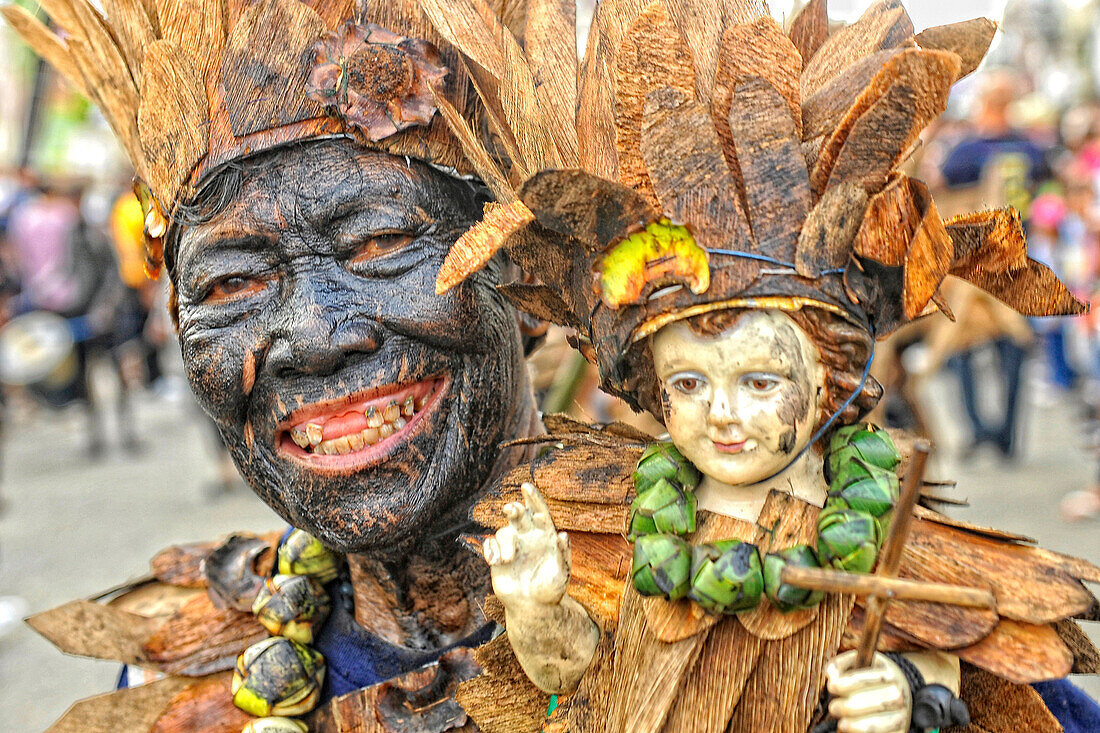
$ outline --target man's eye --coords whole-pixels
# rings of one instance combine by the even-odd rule
[[[774,389],[779,386],[780,380],[778,376],[763,374],[748,374],[743,379],[743,383],[753,391],[762,392],[766,392]]]
[[[261,291],[266,285],[266,281],[260,278],[241,275],[232,275],[221,278],[214,282],[204,299],[205,303],[218,303],[243,298]]]
[[[705,381],[701,375],[693,374],[685,374],[673,377],[670,381],[673,388],[682,393],[688,395],[692,395],[697,393],[703,388]]]
[[[353,264],[358,264],[402,250],[415,239],[415,235],[407,232],[394,232],[390,233],[382,233],[371,236],[359,245],[355,254],[349,261]]]

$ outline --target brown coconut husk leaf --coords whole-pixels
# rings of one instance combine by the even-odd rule
[[[949,273],[968,281],[991,294],[1021,313],[1028,316],[1081,314],[1088,311],[1088,305],[1075,298],[1049,268],[1027,257],[1025,240],[1018,212],[1014,208],[960,215],[945,222],[946,230],[954,241],[955,257]]]
[[[148,658],[141,646],[161,625],[163,621],[127,612],[117,608],[87,600],[77,600],[29,617],[26,623],[65,654],[117,661],[128,664],[144,664]]]
[[[21,6],[10,4],[0,8],[0,13],[18,34],[36,53],[42,57],[82,96],[89,97],[83,76],[74,62],[66,45],[36,17]]]
[[[156,0],[161,38],[173,42],[189,55],[205,85],[216,81],[220,72],[219,63],[226,44],[227,30],[224,25],[225,18],[222,0]]]
[[[646,0],[606,0],[597,4],[580,69],[577,124],[578,144],[582,168],[594,174],[610,180],[616,180],[618,175],[618,161],[615,143],[616,137],[615,115],[616,95],[615,59],[631,25],[650,3]]]
[[[810,61],[829,35],[829,21],[827,11],[827,0],[810,0],[799,12],[790,26],[789,37],[799,52],[804,64]]]
[[[526,35],[526,51],[535,72],[535,89],[550,133],[556,145],[564,167],[573,168],[580,165],[576,126],[577,85],[578,69],[576,34],[576,0],[530,0],[527,4]]]
[[[485,208],[485,214],[482,220],[463,234],[450,249],[438,273],[435,286],[437,294],[443,294],[472,274],[484,267],[515,233],[535,221],[535,216],[522,201],[517,200],[505,205],[490,203]]]
[[[496,287],[498,291],[515,307],[543,321],[576,328],[582,326],[572,313],[568,306],[560,297],[554,288],[541,284],[511,283]]]
[[[82,40],[86,39],[82,26],[74,10],[72,0],[40,0],[38,3],[54,23],[72,37]]]
[[[550,695],[541,691],[530,682],[512,651],[506,633],[479,647],[474,653],[475,660],[485,670],[482,674],[459,685],[455,698],[477,723],[483,733],[533,733],[539,731],[550,701]]]
[[[880,190],[894,167],[902,160],[925,126],[945,110],[947,96],[959,68],[959,57],[949,52],[914,49],[903,52],[886,64],[856,101],[822,149],[811,176],[811,187],[818,196],[828,185],[850,180],[859,180],[871,194]]]
[[[691,51],[694,61],[696,98],[705,103],[709,103],[721,57],[725,53],[720,43],[725,31],[731,26],[751,23],[759,18],[770,17],[766,5],[758,0],[664,0],[671,17]]]
[[[971,715],[971,724],[954,729],[960,733],[1019,733],[1024,730],[1030,733],[1063,733],[1063,728],[1049,711],[1038,692],[1027,685],[1014,684],[994,674],[964,663],[962,667],[960,696],[967,705]]]
[[[510,132],[514,139],[513,163],[529,173],[542,169],[561,167],[562,163],[552,136],[545,125],[535,89],[535,81],[526,57],[512,33],[501,25],[492,9],[482,0],[421,0],[421,6],[440,34],[458,49],[468,61],[466,68],[487,108],[496,133],[507,137]]]
[[[867,192],[858,183],[848,182],[829,188],[806,218],[800,231],[795,262],[799,274],[805,277],[817,277],[820,273],[845,267],[852,255],[854,239],[862,224],[868,203]]]
[[[816,93],[802,102],[803,137],[808,140],[824,136],[831,136],[851,109],[856,101],[868,88],[887,63],[906,50],[906,47],[896,47],[877,52],[853,64],[841,75],[832,80]]]
[[[301,63],[303,55],[325,32],[325,23],[312,9],[296,0],[260,0],[243,11],[229,35],[222,63],[221,74],[225,95],[224,104],[232,134],[238,137],[324,115],[323,107],[303,93],[286,94],[288,90],[304,90],[310,70],[306,64]]]
[[[1100,651],[1081,628],[1077,621],[1070,619],[1065,619],[1051,624],[1059,637],[1073,655],[1073,666],[1071,670],[1071,674],[1100,674]]]
[[[520,198],[535,215],[540,225],[560,234],[577,239],[592,252],[602,252],[626,234],[641,228],[657,218],[657,213],[641,195],[626,186],[594,176],[585,171],[542,171],[524,183],[519,192]]]
[[[673,220],[688,225],[698,245],[705,248],[745,249],[749,247],[752,237],[748,221],[734,194],[735,188],[732,176],[722,153],[721,143],[706,105],[681,98],[657,104],[655,109],[647,110],[642,131],[640,150],[650,180],[659,199],[661,211]],[[657,101],[652,94],[646,105],[652,105]],[[679,90],[667,90],[674,95],[683,93]]]
[[[143,154],[147,163],[146,181],[160,202],[172,202],[195,166],[207,153],[206,119],[208,106],[201,75],[189,55],[172,40],[158,40],[145,50],[142,83],[143,93],[138,114],[138,126]]]
[[[899,0],[880,0],[863,14],[860,19],[828,36],[810,60],[805,63],[801,81],[803,99],[810,97],[853,64],[863,58],[883,49],[900,46],[911,38],[914,30],[910,19]]]
[[[202,567],[202,562],[209,553],[218,546],[218,542],[205,542],[171,546],[155,555],[150,563],[154,576],[163,583],[189,588],[206,588],[207,582]]]
[[[729,126],[730,114],[736,86],[749,77],[764,78],[790,102],[792,118],[797,128],[801,129],[801,113],[799,103],[799,77],[801,62],[793,45],[782,33],[777,24],[770,17],[729,27],[723,35],[718,69],[711,104],[711,111],[722,142],[722,148],[736,186],[737,197],[745,210],[749,207],[745,199],[742,177],[733,135]]]
[[[252,614],[232,609],[219,609],[214,606],[208,595],[204,593],[187,602],[176,614],[145,639],[142,648],[142,655],[159,669],[175,674],[195,676],[230,668],[239,653],[252,644],[265,638],[269,635]]]
[[[148,731],[175,695],[195,683],[191,680],[178,677],[171,677],[139,686],[123,689],[82,700],[72,705],[61,718],[48,729],[46,733],[117,733],[121,731]]]
[[[914,39],[921,48],[955,52],[960,58],[961,63],[958,78],[963,78],[976,70],[985,56],[997,30],[997,23],[985,18],[977,18],[950,24],[931,27],[916,35]]]
[[[658,194],[654,189],[642,152],[646,96],[660,87],[675,90],[689,100],[694,97],[695,73],[691,52],[670,17],[663,2],[655,0],[630,27],[617,56],[615,70],[616,77],[615,124],[619,182],[643,194],[652,206],[659,208]]]
[[[919,181],[898,175],[884,190],[872,198],[861,227],[854,242],[854,253],[890,267],[904,266],[903,308],[906,319],[913,320],[921,315],[947,273],[953,259],[954,247],[926,187]]]
[[[150,733],[237,733],[254,718],[234,705],[232,699],[232,673],[225,672],[204,678],[177,692],[171,699],[153,726],[149,729]]]
[[[786,99],[766,79],[755,77],[741,82],[735,89],[729,117],[729,125],[740,168],[752,231],[760,253],[787,262],[794,260],[800,230],[810,208],[811,198],[808,174],[800,150],[799,137],[794,120],[790,115],[790,100]]]
[[[960,659],[990,672],[1010,682],[1022,684],[1061,678],[1070,673],[1073,665],[1073,655],[1052,626],[1023,623],[1009,619],[1002,619],[994,631],[977,643],[954,652]]]

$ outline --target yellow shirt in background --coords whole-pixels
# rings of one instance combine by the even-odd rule
[[[110,219],[111,239],[116,251],[120,277],[127,286],[136,290],[142,289],[148,283],[144,268],[144,248],[143,241],[144,219],[140,202],[131,191],[119,196],[112,209]]]

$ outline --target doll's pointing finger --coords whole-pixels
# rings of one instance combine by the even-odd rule
[[[829,711],[832,716],[838,719],[854,719],[867,718],[882,713],[903,712],[907,709],[905,696],[897,686],[891,685],[872,687],[858,691],[846,697],[837,697],[829,703]]]
[[[541,529],[552,529],[553,525],[550,516],[550,510],[543,497],[533,483],[526,482],[521,485],[521,492],[523,496],[525,505],[529,509],[535,526]]]

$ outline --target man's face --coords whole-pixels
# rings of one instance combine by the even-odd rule
[[[183,230],[173,271],[179,298],[180,340],[191,386],[217,425],[240,470],[255,491],[287,521],[320,537],[327,545],[346,552],[391,548],[428,531],[481,486],[491,471],[500,441],[510,438],[524,385],[522,348],[515,318],[493,289],[497,273],[490,269],[445,296],[434,295],[434,278],[449,247],[482,213],[476,189],[415,161],[361,150],[344,142],[311,144],[281,151],[245,172],[241,189],[219,215]]]

